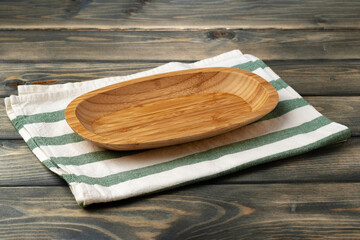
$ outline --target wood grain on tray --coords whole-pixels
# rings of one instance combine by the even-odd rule
[[[69,104],[65,112],[66,119],[74,131],[84,138],[106,148],[117,150],[130,150],[160,147],[192,141],[214,136],[245,125],[258,119],[275,108],[278,100],[278,94],[269,82],[250,72],[233,68],[203,68],[205,69],[186,70],[150,76],[116,84],[82,95]]]

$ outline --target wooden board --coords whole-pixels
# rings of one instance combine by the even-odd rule
[[[254,55],[263,60],[328,59],[360,59],[360,31],[323,31],[313,30],[309,31],[283,30],[269,30],[265,31],[255,30],[211,30],[190,31],[84,31],[0,31],[0,49],[2,61],[68,61],[72,60],[81,61],[115,61],[152,60],[165,61],[172,60],[181,61],[185,60],[192,61],[211,57],[235,49],[240,49],[245,53]],[[156,48],[156,54],[153,53]]]
[[[121,61],[111,62],[88,62],[66,62],[36,63],[10,62],[0,62],[0,96],[4,97],[17,94],[17,85],[36,84],[53,84],[84,81],[116,76],[125,76],[153,68],[166,63],[156,61],[144,62],[140,61],[134,62]]]
[[[286,82],[303,96],[308,95],[318,96],[323,95],[327,96],[332,95],[342,96],[351,95],[360,95],[360,61],[356,60],[318,60],[300,61],[296,60],[290,61],[284,60],[286,61],[279,60],[281,61],[266,61],[265,63],[270,67]]]
[[[360,96],[343,97],[343,96],[338,97],[320,96],[322,97],[314,96],[309,96],[304,98],[318,110],[318,111],[331,120],[345,125],[349,127],[352,133],[352,136],[360,136],[360,115],[358,110],[360,106]]]
[[[40,162],[30,150],[26,144],[23,140],[0,140],[0,186],[17,186],[32,185],[36,186],[47,185],[53,186],[54,185],[66,185],[64,181],[58,176],[49,170],[44,166]]]
[[[302,239],[326,239],[329,235],[333,239],[360,239],[360,221],[358,216],[360,197],[360,183],[337,183],[315,184],[220,185],[195,185],[141,198],[93,206],[84,210],[76,205],[67,187],[6,187],[0,188],[0,239],[131,239],[263,239],[264,237],[272,239],[297,239],[300,235]]]
[[[187,28],[255,28],[261,29],[272,28],[289,29],[324,28],[358,28],[360,24],[359,10],[360,4],[358,0],[350,0],[342,1],[338,0],[318,1],[305,0],[296,2],[279,0],[267,1],[239,1],[227,0],[213,1],[209,0],[199,1],[184,0],[166,1],[156,1],[148,0],[134,1],[130,0],[114,1],[87,0],[83,1],[69,1],[53,0],[45,3],[41,0],[25,1],[17,1],[7,0],[0,3],[0,27],[21,29],[28,28],[51,28],[61,29],[65,28],[78,29],[85,28],[108,29],[125,29],[138,28],[143,29],[176,28],[180,29]]]
[[[347,141],[347,142],[322,148],[300,156],[288,158],[256,166],[219,178],[207,181],[207,183],[214,183],[218,184],[225,183],[266,183],[279,182],[283,183],[290,182],[309,182],[313,181],[320,182],[349,182],[360,181],[359,170],[360,172],[360,163],[358,160],[360,156],[360,138],[354,137]],[[62,179],[44,167],[28,148],[23,140],[0,140],[0,186],[36,186],[43,185],[47,186],[60,185],[66,185]]]
[[[17,85],[40,83],[47,84],[54,84],[72,82],[76,82],[115,76],[123,76],[147,70],[161,65],[167,62],[152,61],[130,61],[100,62],[60,62],[44,63],[0,62],[0,97],[5,97],[13,94],[17,94]],[[307,61],[295,60],[286,61],[276,60],[271,60],[264,62],[269,66],[291,86],[302,95],[360,95],[360,86],[359,82],[360,76],[360,60],[311,60]],[[326,83],[326,88],[323,87]]]
[[[3,98],[0,98],[0,139],[21,139],[21,137],[16,130],[9,119],[6,113],[5,107],[4,100]]]

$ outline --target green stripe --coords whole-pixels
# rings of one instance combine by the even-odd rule
[[[28,146],[32,151],[37,147],[39,147],[39,145],[35,142],[33,138],[29,139],[26,143]]]
[[[20,115],[18,116],[14,119],[12,121],[16,129],[19,130],[26,124],[37,123],[48,123],[60,121],[65,119],[64,114],[64,110],[60,110],[58,111],[42,113],[31,115]]]
[[[311,132],[332,122],[326,118],[322,116],[296,127],[272,133],[255,138],[219,147],[203,152],[194,154],[177,159],[171,161],[137,169],[114,174],[99,178],[96,178],[83,175],[67,174],[62,176],[68,183],[75,182],[83,182],[89,184],[98,184],[106,187],[130,180],[170,170],[179,167],[216,159],[229,154],[236,153],[279,141],[297,135]]]
[[[273,80],[269,82],[274,88],[278,91],[287,87],[289,86],[280,78],[279,79]]]
[[[240,64],[233,66],[233,68],[237,68],[252,72],[259,68],[265,69],[264,68],[268,67],[264,62],[260,60],[255,60],[257,61],[251,61],[241,64]]]
[[[34,137],[28,140],[27,143],[30,149],[32,150],[37,147],[39,146],[48,145],[62,145],[71,143],[75,143],[80,142],[85,140],[75,133],[68,133],[70,134],[65,134],[60,136],[52,137]]]
[[[148,150],[138,151],[110,151],[104,150],[106,151],[101,151],[88,153],[75,156],[67,157],[53,157],[49,160],[43,162],[49,161],[55,163],[53,164],[72,165],[78,166],[82,165],[105,160],[113,159],[140,153]],[[279,117],[282,115],[287,113],[300,107],[308,105],[308,102],[303,99],[294,99],[290,100],[286,100],[278,104],[276,108],[272,112],[261,119],[257,122],[261,121],[268,120]],[[49,143],[44,145],[50,145]]]
[[[46,162],[50,162],[58,164],[67,165],[73,165],[78,166],[87,164],[100,161],[119,158],[123,157],[140,153],[145,151],[147,150],[140,150],[138,151],[102,151],[92,152],[76,156],[70,157],[51,157],[50,160],[46,160]]]
[[[50,169],[51,168],[60,168],[57,164],[51,161],[47,160],[40,163],[44,164],[43,165]]]

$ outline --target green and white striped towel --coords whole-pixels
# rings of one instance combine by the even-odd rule
[[[7,114],[32,151],[46,167],[66,180],[78,204],[82,206],[100,202],[114,201],[174,187],[218,176],[258,164],[300,154],[325,145],[345,140],[351,135],[348,128],[327,119],[317,111],[258,58],[242,54],[238,49],[215,57],[190,64],[172,62],[151,70],[123,77],[113,77],[77,83],[70,83],[59,85],[25,85],[18,88],[19,95],[10,97],[5,99]],[[279,102],[277,108],[255,123],[221,135],[203,140],[154,150],[120,152],[104,150],[81,138],[73,132],[64,119],[64,110],[70,101],[80,95],[95,89],[126,80],[165,72],[204,67],[232,67],[251,71],[269,81],[279,92]]]

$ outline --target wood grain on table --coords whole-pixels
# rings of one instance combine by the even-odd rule
[[[78,0],[72,1],[9,0],[0,2],[0,201],[0,239],[262,239],[266,238],[279,239],[360,239],[360,137],[360,0],[281,1],[242,1],[230,0],[212,1],[148,0],[100,1]],[[96,205],[83,209],[78,206],[64,181],[41,165],[12,126],[5,113],[3,98],[17,93],[16,86],[25,84],[77,82],[119,75],[126,75],[153,68],[169,61],[191,62],[216,55],[236,48],[259,57],[318,110],[331,120],[347,125],[351,129],[352,137],[346,142],[326,147],[298,156],[268,163],[204,182],[159,193],[118,202]]]

